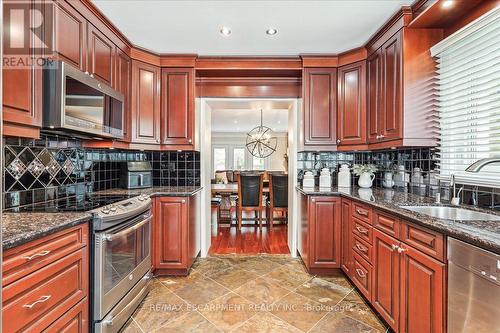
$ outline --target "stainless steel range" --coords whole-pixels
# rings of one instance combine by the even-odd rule
[[[147,294],[148,290],[148,282],[151,277],[151,245],[152,205],[149,196],[141,196],[130,198],[97,208],[90,211],[93,215],[93,254],[91,262],[93,270],[93,300],[92,304],[93,322],[93,328],[95,332],[118,332]]]

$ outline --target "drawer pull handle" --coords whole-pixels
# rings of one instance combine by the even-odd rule
[[[363,278],[367,277],[366,276],[365,272],[358,268],[356,269],[356,273],[357,273],[359,277]]]
[[[44,250],[42,251],[34,254],[30,256],[27,256],[23,257],[25,260],[30,261],[38,257],[42,257],[47,255],[52,251],[48,250]]]
[[[361,233],[366,235],[368,234],[368,230],[362,227],[358,226],[356,226],[356,229]]]
[[[368,212],[364,210],[358,208],[357,210],[356,208],[356,212],[360,215],[364,216],[368,216]]]
[[[45,295],[47,296],[43,296],[39,299],[31,304],[26,304],[22,306],[25,308],[31,309],[36,305],[40,303],[43,303],[50,299],[52,297],[49,295]]]
[[[358,251],[359,250],[366,253],[368,249],[362,245],[358,243],[357,242],[355,246],[357,247]]]
[[[406,252],[408,249],[400,247],[398,247],[397,252],[400,253]]]
[[[393,251],[394,250],[398,250],[399,248],[397,245],[393,244],[391,246]]]

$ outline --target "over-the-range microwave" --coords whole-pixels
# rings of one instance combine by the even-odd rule
[[[47,130],[70,135],[77,132],[83,137],[96,137],[119,138],[123,137],[124,120],[123,113],[123,107],[124,95],[88,74],[62,61],[55,61],[43,68],[43,128]]]

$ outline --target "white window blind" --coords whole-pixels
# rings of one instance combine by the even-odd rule
[[[496,8],[455,33],[430,49],[437,62],[438,96],[438,105],[440,121],[439,167],[441,176],[447,177],[453,174],[458,175],[464,180],[481,179],[487,183],[492,180],[500,182],[500,174],[495,172],[476,174],[464,173],[465,168],[480,159],[491,157],[500,157],[500,8]],[[475,181],[476,185],[483,183]]]

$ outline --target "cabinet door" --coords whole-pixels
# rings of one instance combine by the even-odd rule
[[[405,333],[429,332],[436,333],[444,332],[445,296],[444,298],[445,282],[445,265],[438,261],[409,246],[402,244],[404,253],[401,260],[401,323],[400,332]]]
[[[382,131],[381,128],[381,115],[383,99],[382,89],[382,77],[381,73],[382,67],[382,63],[381,50],[379,49],[367,59],[367,78],[368,100],[367,106],[368,122],[368,140],[370,143],[377,142]]]
[[[156,199],[155,208],[154,246],[153,263],[154,269],[182,269],[187,267],[187,245],[188,241],[187,228],[187,199],[174,197],[160,197]]]
[[[348,65],[339,68],[338,73],[338,138],[337,143],[340,145],[357,145],[366,144],[366,137],[367,133],[366,126],[366,65],[365,60]]]
[[[115,45],[103,34],[96,28],[92,24],[88,24],[88,62],[89,66],[88,70],[90,74],[97,79],[111,86],[113,85],[115,60]]]
[[[401,32],[398,32],[383,44],[381,49],[382,53],[383,75],[383,92],[384,96],[383,100],[382,125],[382,140],[389,140],[402,138],[402,114],[403,110],[402,99],[402,49]]]
[[[4,135],[35,137],[39,136],[38,129],[41,125],[42,113],[42,101],[41,97],[42,81],[42,74],[41,67],[35,65],[36,61],[32,65],[20,66],[19,61],[25,62],[31,57],[39,57],[43,56],[42,51],[37,51],[37,47],[41,50],[39,43],[38,38],[33,38],[34,34],[29,34],[29,39],[24,39],[24,34],[5,34],[3,40],[3,50],[5,58],[3,60],[2,77]],[[24,15],[9,15],[6,9],[3,13],[4,25],[9,25],[12,31],[23,31],[31,22],[24,22]],[[27,12],[34,9],[38,5],[34,2],[24,2],[5,0],[2,5],[16,4],[16,7]],[[17,48],[10,48],[10,44]],[[30,20],[35,19],[30,15]],[[8,60],[13,58],[13,62]]]
[[[86,56],[87,49],[86,51],[87,22],[84,17],[65,1],[61,0],[54,3],[54,49],[59,59],[74,66],[82,71],[87,71]]]
[[[399,319],[399,294],[400,272],[400,255],[397,250],[400,242],[384,233],[374,229],[374,243],[373,248],[374,252],[373,279],[372,304],[378,312],[395,331],[398,331]]]
[[[117,90],[121,92],[124,96],[123,113],[123,128],[124,136],[123,141],[128,142],[131,140],[130,121],[131,117],[130,112],[130,99],[131,77],[131,61],[129,57],[122,51],[118,49],[116,59],[116,81],[115,86]]]
[[[336,130],[336,94],[337,72],[336,68],[306,68],[304,71],[304,76],[303,80],[304,84],[304,145],[308,146],[323,145],[331,146],[336,144],[337,137]]]
[[[309,215],[310,227],[310,257],[309,261],[311,267],[318,268],[340,268],[341,242],[341,199],[334,197],[311,197],[311,202]]]
[[[131,122],[132,142],[139,143],[145,143],[160,144],[160,97],[159,93],[160,85],[160,70],[158,67],[137,61],[132,61],[132,97],[131,110],[132,117]]]
[[[342,242],[341,267],[344,272],[349,276],[351,275],[352,263],[351,234],[352,226],[351,219],[352,221],[351,212],[351,201],[343,199],[342,202],[342,224],[341,228],[342,232]]]
[[[66,332],[75,332],[84,333],[88,332],[89,327],[88,322],[88,311],[89,307],[88,303],[87,298],[85,298],[68,311],[62,316],[49,326],[44,332]]]
[[[193,145],[194,111],[194,68],[167,68],[162,70],[162,100],[161,121],[162,143],[176,145]]]

